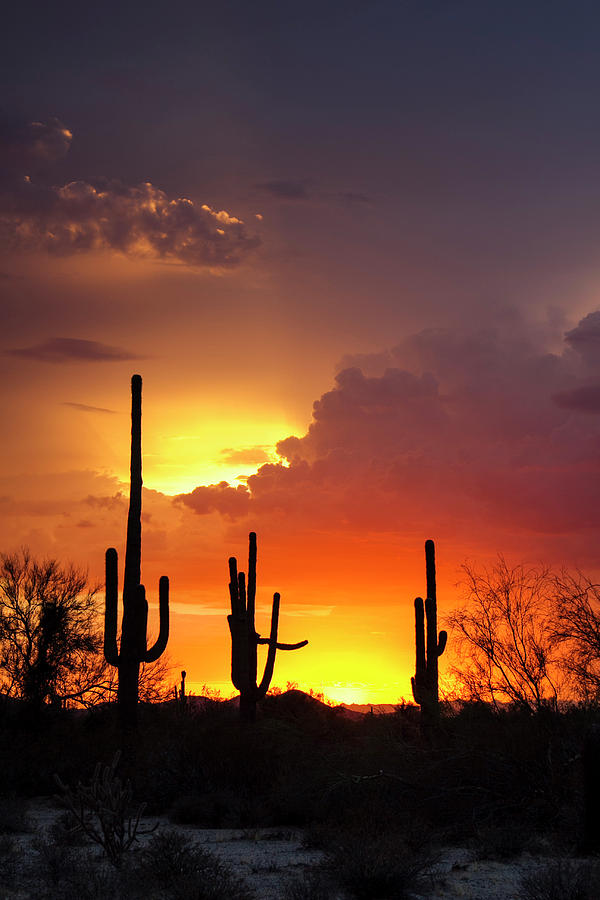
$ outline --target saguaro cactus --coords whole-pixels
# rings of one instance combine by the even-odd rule
[[[447,631],[437,632],[437,607],[435,557],[435,548],[433,540],[427,540],[425,544],[427,594],[425,604],[420,596],[414,600],[415,612],[416,667],[415,675],[411,680],[414,700],[420,706],[424,718],[431,720],[437,716],[438,708],[438,658],[443,654],[447,640]]]
[[[141,583],[141,516],[142,494],[141,421],[141,394],[142,380],[140,375],[133,375],[131,382],[132,399],[131,428],[131,463],[130,498],[128,518],[123,593],[123,611],[120,650],[117,646],[118,562],[117,549],[109,548],[106,552],[106,592],[104,638],[104,653],[106,661],[118,669],[118,702],[121,724],[127,728],[135,727],[138,699],[140,666],[142,662],[153,662],[161,656],[167,645],[169,630],[169,582],[166,576],[161,577],[159,583],[159,608],[160,624],[159,635],[153,647],[147,649],[147,629],[148,607],[144,587]]]
[[[246,587],[245,574],[237,570],[237,560],[234,556],[229,559],[230,582],[231,614],[227,616],[231,634],[232,646],[231,678],[234,686],[240,693],[240,716],[245,721],[253,721],[256,713],[256,703],[266,695],[273,673],[276,654],[276,650],[293,650],[305,646],[309,641],[304,640],[295,644],[277,643],[280,594],[274,592],[272,609],[270,638],[261,638],[255,628],[255,611],[257,544],[256,534],[252,531],[249,536],[248,582]],[[267,658],[261,682],[257,685],[257,650],[259,644],[268,646]]]

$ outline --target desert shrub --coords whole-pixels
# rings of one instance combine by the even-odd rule
[[[600,865],[596,862],[577,862],[570,860],[558,859],[525,875],[521,880],[519,900],[596,900],[600,895]]]
[[[335,895],[334,884],[331,876],[321,866],[310,870],[305,870],[300,873],[288,876],[283,888],[283,900],[330,900]]]
[[[339,834],[337,842],[327,851],[328,868],[334,880],[349,891],[358,900],[388,900],[400,900],[416,887],[436,858],[430,847],[422,847],[418,850],[408,846],[401,835],[379,831],[367,830],[358,827]]]
[[[118,900],[127,900],[128,895],[122,891],[119,876],[113,868],[92,858],[88,853],[77,851],[54,840],[49,832],[35,838],[33,844],[35,856],[29,867],[28,876],[35,888],[35,900],[104,900],[108,897]]]
[[[160,897],[166,900],[252,900],[252,894],[241,879],[237,878],[214,854],[198,846],[175,830],[163,830],[154,835],[148,843],[135,867],[135,877],[142,896],[146,896],[157,887],[161,890]]]
[[[55,842],[49,834],[35,836],[32,844],[35,854],[31,875],[39,880],[42,885],[57,896],[62,883],[65,879],[67,873],[73,870],[75,859],[73,850],[63,844]]]

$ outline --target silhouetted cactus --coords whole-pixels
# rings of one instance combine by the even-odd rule
[[[148,607],[144,587],[141,583],[141,516],[142,494],[141,421],[141,376],[133,375],[131,382],[132,399],[131,428],[131,475],[123,592],[123,612],[120,651],[117,647],[118,565],[117,549],[109,548],[106,552],[106,591],[104,641],[104,654],[107,662],[118,668],[118,701],[121,724],[127,728],[135,727],[138,699],[140,663],[151,663],[160,657],[166,648],[169,632],[169,582],[166,576],[161,577],[159,583],[159,604],[160,626],[159,635],[152,649],[147,649],[147,627]]]
[[[174,687],[174,696],[176,713],[183,715],[187,709],[187,697],[185,688],[186,670],[181,670],[181,681],[179,690],[176,684]]]
[[[424,719],[431,721],[437,717],[439,692],[438,685],[438,658],[443,654],[447,640],[447,631],[437,632],[437,604],[436,589],[435,548],[433,540],[427,540],[425,544],[427,594],[425,604],[420,596],[415,599],[415,622],[416,666],[415,675],[411,680],[413,696],[416,703],[420,706]]]
[[[292,644],[277,643],[280,594],[274,592],[273,599],[270,638],[261,638],[255,628],[256,569],[257,553],[256,533],[250,532],[249,539],[248,583],[246,588],[245,574],[237,571],[237,560],[234,556],[229,559],[230,581],[231,614],[228,619],[232,643],[232,657],[231,676],[233,684],[240,693],[240,717],[246,721],[253,721],[256,713],[256,703],[266,695],[272,677],[277,650],[295,650],[308,644],[307,640]],[[259,644],[269,646],[262,680],[257,685],[257,649]]]

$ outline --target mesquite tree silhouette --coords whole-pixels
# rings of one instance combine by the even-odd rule
[[[31,709],[39,711],[46,704],[56,705],[68,700],[83,701],[84,697],[105,688],[106,674],[104,662],[100,654],[101,638],[97,625],[97,589],[89,586],[86,573],[72,565],[62,566],[55,560],[36,561],[25,548],[20,553],[0,555],[0,683],[3,694],[23,699]]]

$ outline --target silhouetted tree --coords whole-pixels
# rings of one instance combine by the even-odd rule
[[[105,668],[100,657],[101,637],[97,619],[96,589],[88,585],[86,573],[70,565],[62,568],[56,560],[35,561],[26,549],[20,553],[0,555],[0,678],[3,691],[9,695],[19,697],[34,706],[82,696],[102,685]]]
[[[97,588],[89,586],[86,573],[70,565],[63,567],[55,560],[36,561],[25,548],[20,553],[0,555],[0,689],[7,695],[20,698],[33,707],[49,704],[67,703],[89,707],[116,699],[118,686],[116,671],[106,663],[102,650],[102,612],[97,597]],[[168,693],[169,660],[166,656],[155,662],[141,664],[139,685],[140,699],[145,702],[157,702],[166,698]]]
[[[564,571],[554,579],[554,606],[555,620],[554,635],[561,648],[561,665],[569,677],[572,694],[579,700],[596,703],[600,700],[600,585],[594,583],[586,576],[578,571],[574,573]]]
[[[508,702],[527,710],[537,711],[546,706],[556,706],[563,683],[560,664],[560,646],[556,640],[553,616],[554,580],[548,568],[527,568],[520,564],[511,569],[501,555],[493,568],[477,571],[469,565],[462,566],[465,576],[462,584],[465,603],[445,620],[454,633],[454,644],[458,645],[459,663],[452,670],[462,696],[493,703]]]

